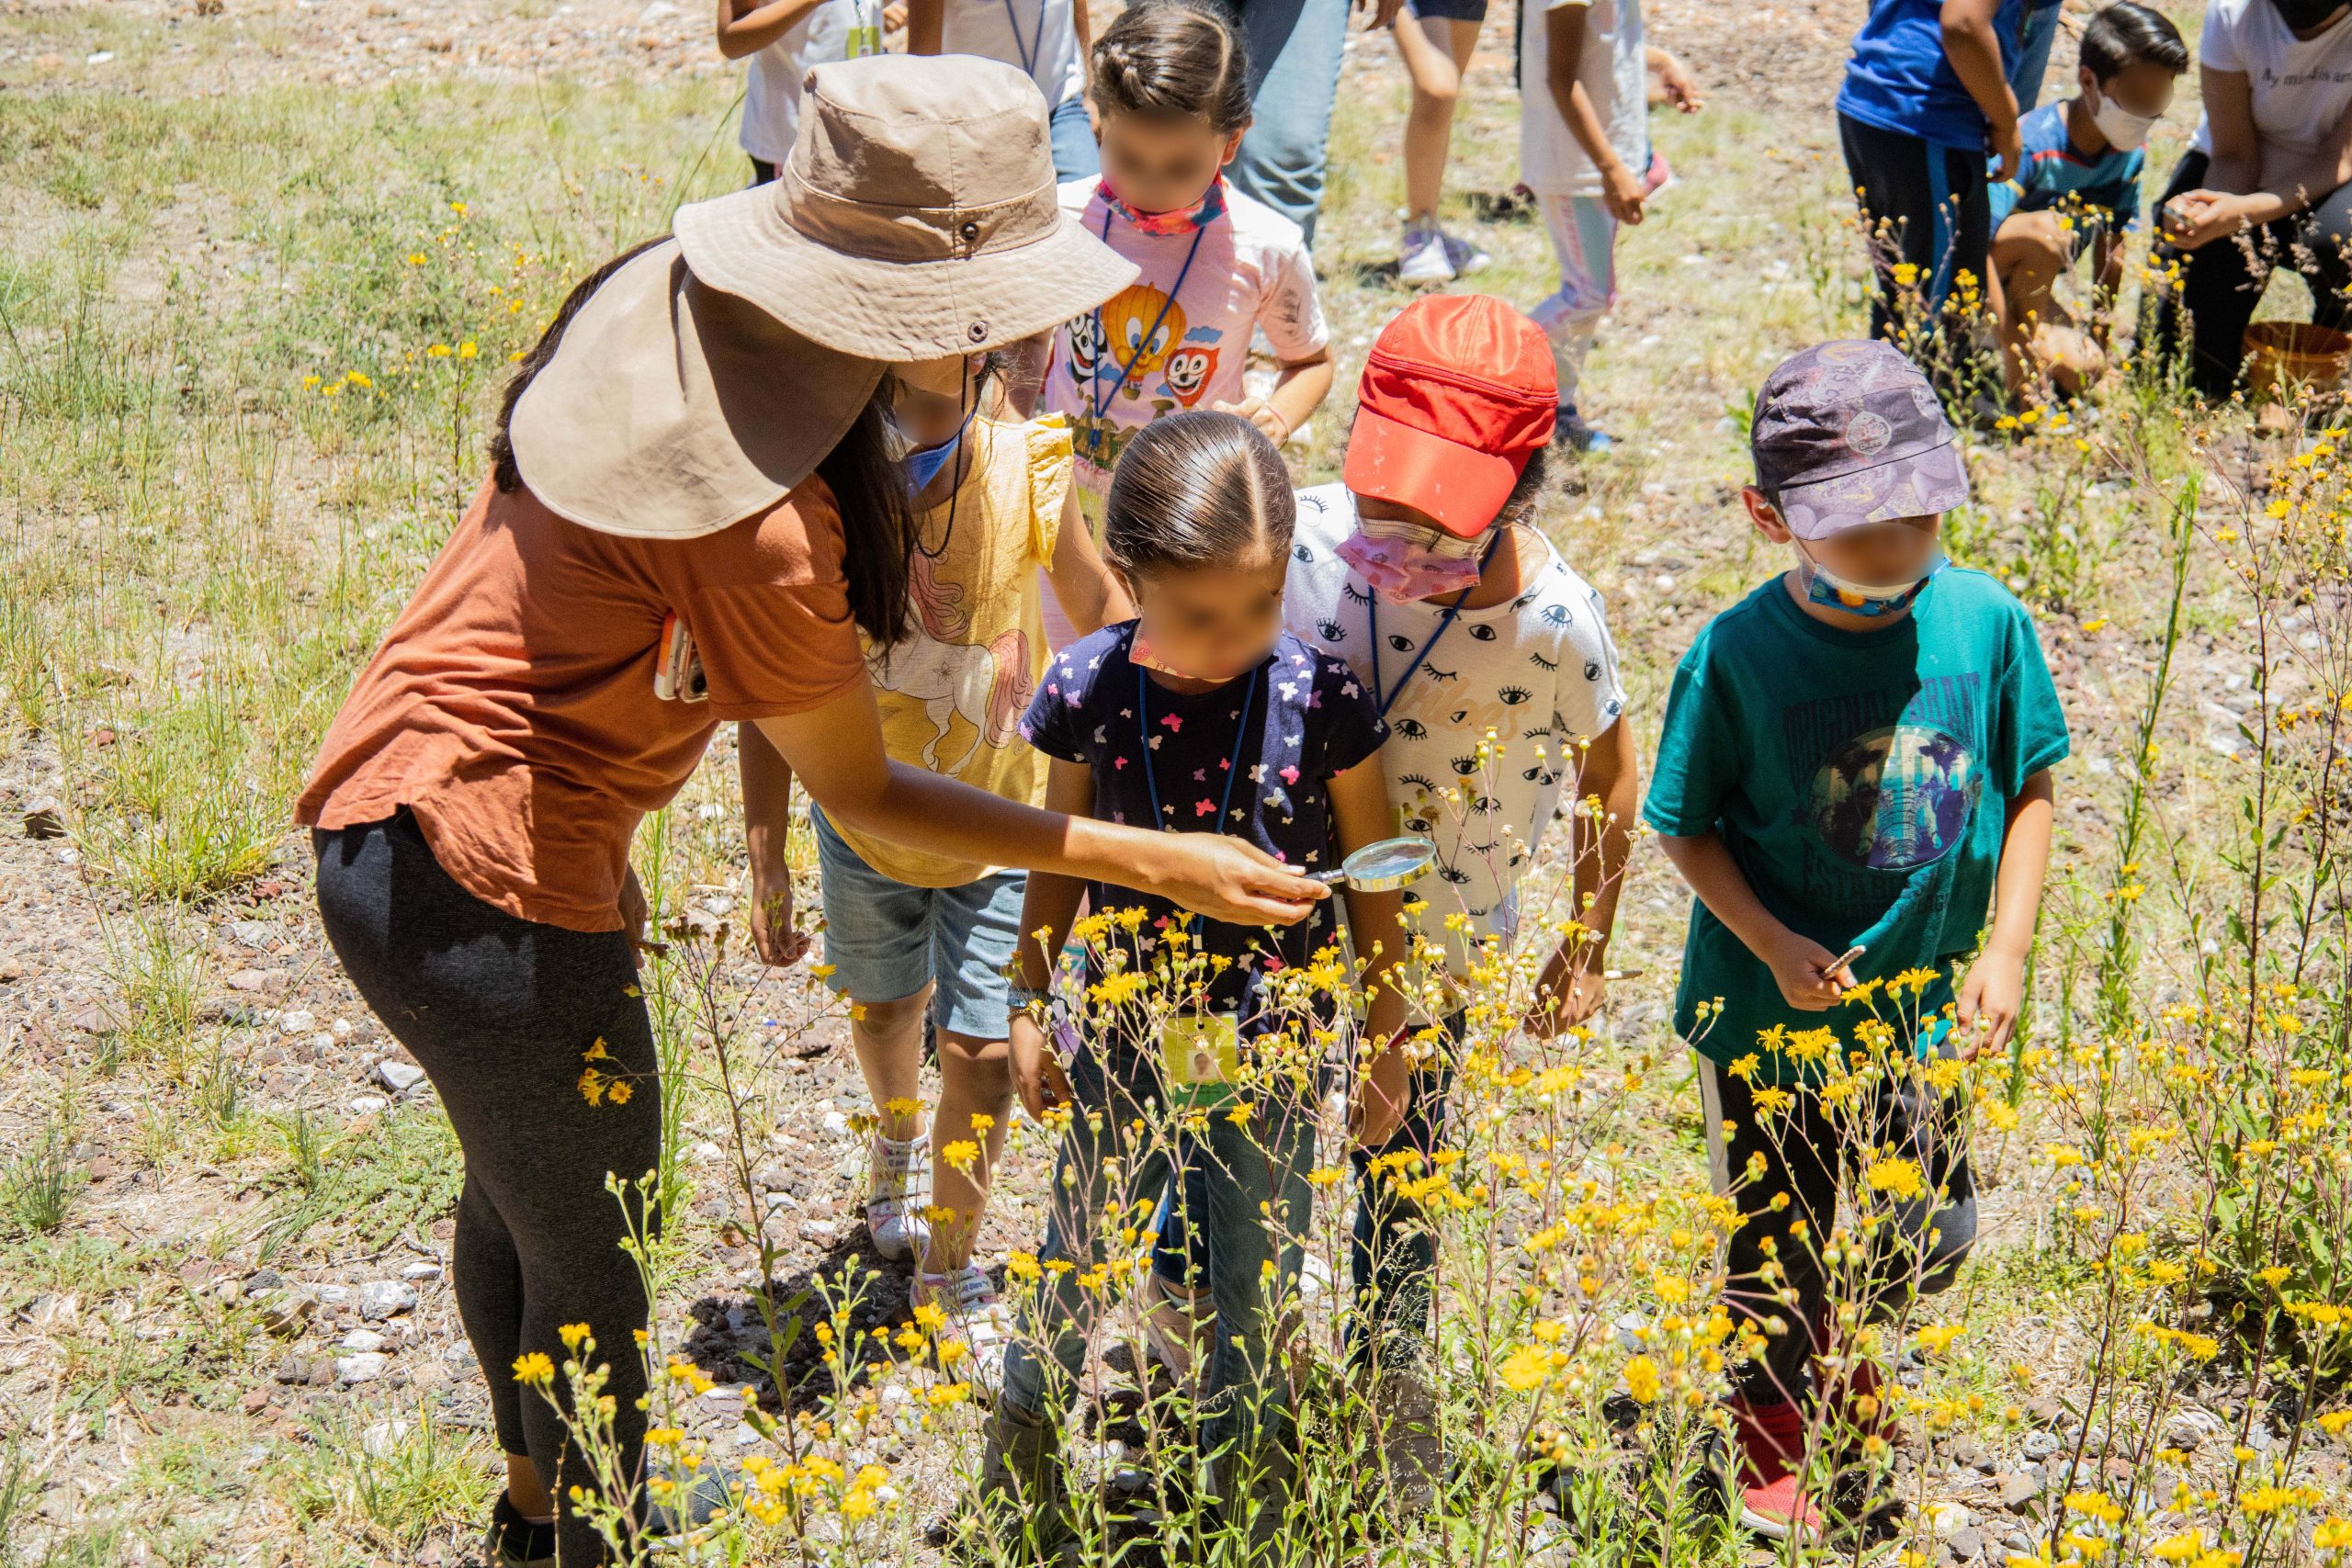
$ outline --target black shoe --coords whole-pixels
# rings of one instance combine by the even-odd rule
[[[557,1530],[553,1522],[532,1522],[522,1517],[503,1492],[497,1499],[482,1551],[489,1568],[552,1568],[557,1560]]]

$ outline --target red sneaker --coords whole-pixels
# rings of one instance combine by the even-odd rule
[[[1770,1539],[1796,1539],[1806,1542],[1818,1541],[1824,1531],[1823,1517],[1804,1494],[1802,1482],[1804,1439],[1804,1417],[1800,1407],[1791,1401],[1760,1405],[1741,1395],[1728,1402],[1741,1456],[1741,1526]]]
[[[1807,1545],[1819,1542],[1826,1529],[1821,1515],[1803,1494],[1797,1475],[1788,1472],[1767,1485],[1750,1485],[1743,1488],[1740,1526],[1753,1533],[1775,1540],[1793,1539]]]

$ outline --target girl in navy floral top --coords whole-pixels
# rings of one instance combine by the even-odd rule
[[[1131,888],[1033,873],[1023,911],[1010,1053],[1014,1081],[1032,1116],[1075,1104],[1058,1156],[1046,1247],[1034,1290],[1044,1355],[1015,1345],[992,1426],[989,1479],[1029,1491],[1049,1483],[1052,1412],[1069,1393],[1100,1300],[1075,1279],[1101,1259],[1103,1207],[1153,1199],[1169,1179],[1168,1147],[1124,1148],[1149,1102],[1217,1100],[1234,1062],[1250,1086],[1211,1116],[1193,1119],[1181,1156],[1205,1174],[1206,1212],[1187,1217],[1209,1235],[1210,1277],[1193,1297],[1146,1272],[1147,1318],[1193,1359],[1194,1320],[1214,1316],[1218,1332],[1199,1349],[1204,1450],[1287,1433],[1288,1384],[1271,1350],[1283,1292],[1268,1268],[1308,1225],[1315,1127],[1312,1089],[1283,1093],[1251,1073],[1252,1043],[1283,1036],[1294,1046],[1331,1020],[1328,999],[1306,1020],[1279,972],[1332,964],[1338,935],[1329,910],[1280,931],[1210,922]],[[1138,430],[1121,457],[1106,502],[1105,553],[1138,606],[1139,616],[1074,642],[1051,660],[1021,728],[1051,761],[1048,806],[1101,819],[1245,837],[1286,863],[1315,871],[1391,831],[1385,784],[1374,756],[1386,734],[1371,694],[1343,662],[1310,649],[1283,629],[1283,601],[1295,513],[1290,479],[1273,446],[1249,422],[1223,412],[1183,412]],[[1403,995],[1385,981],[1404,947],[1401,893],[1346,893],[1348,921],[1372,996],[1362,1038],[1373,1044],[1351,1093],[1351,1131],[1375,1145],[1395,1123],[1404,1100]],[[1035,932],[1059,946],[1085,896],[1102,918],[1088,962],[1092,1036],[1065,1063],[1044,1027],[1053,960]],[[1119,976],[1152,975],[1148,1004],[1117,1006]]]

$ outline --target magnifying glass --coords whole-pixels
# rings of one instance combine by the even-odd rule
[[[1345,885],[1364,892],[1380,892],[1398,888],[1420,876],[1434,860],[1434,849],[1429,840],[1412,835],[1380,840],[1365,846],[1348,855],[1339,868],[1309,874],[1316,879],[1334,886]]]

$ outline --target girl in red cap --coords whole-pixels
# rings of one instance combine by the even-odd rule
[[[1530,523],[1555,428],[1556,387],[1551,346],[1536,324],[1491,296],[1439,294],[1418,300],[1390,322],[1369,353],[1347,451],[1344,481],[1301,492],[1284,597],[1284,621],[1306,647],[1341,660],[1365,683],[1390,732],[1377,757],[1403,831],[1427,836],[1437,848],[1433,872],[1408,890],[1430,904],[1420,928],[1445,945],[1449,970],[1464,998],[1472,965],[1515,943],[1521,925],[1515,886],[1565,799],[1601,802],[1598,811],[1577,809],[1569,840],[1575,919],[1544,919],[1555,942],[1525,1011],[1527,1032],[1547,1040],[1581,1024],[1603,999],[1607,947],[1638,795],[1636,766],[1602,601]],[[1435,1252],[1432,1233],[1394,1185],[1437,1147],[1451,1074],[1443,1045],[1414,1073],[1404,1122],[1386,1142],[1357,1153],[1360,1195],[1351,1269],[1358,1312],[1351,1350],[1383,1419],[1392,1499],[1401,1514],[1425,1510],[1440,1467],[1427,1371]],[[1188,1240],[1164,1233],[1157,1272],[1182,1278]],[[1448,1042],[1463,1036],[1458,1011],[1442,1031]]]

